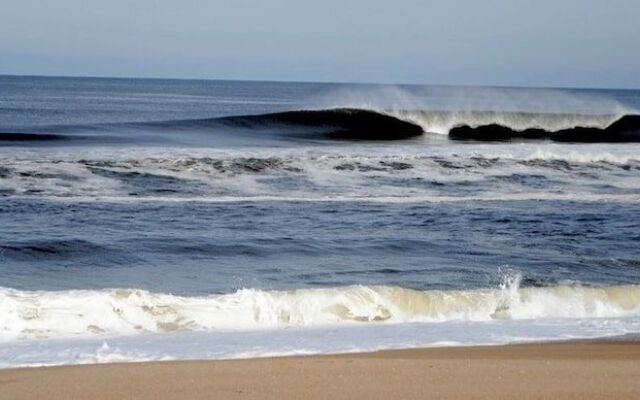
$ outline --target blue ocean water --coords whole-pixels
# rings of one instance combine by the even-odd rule
[[[494,343],[639,333],[640,320],[640,143],[571,143],[546,140],[454,141],[446,136],[453,126],[496,123],[516,129],[540,128],[552,131],[584,126],[602,128],[640,109],[640,91],[356,85],[295,83],[27,77],[0,76],[0,366],[181,358],[215,358],[455,344]],[[333,135],[335,120],[290,123],[273,112],[336,109],[351,122],[358,109],[373,111],[391,120],[418,126],[426,133],[406,139],[364,140]],[[378,122],[355,128],[350,123],[337,127],[367,134],[380,127]]]

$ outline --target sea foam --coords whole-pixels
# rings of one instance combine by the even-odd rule
[[[636,316],[640,314],[640,286],[612,286],[608,287],[562,286],[521,288],[516,280],[496,289],[418,291],[392,286],[355,286],[285,291],[268,291],[253,289],[243,289],[233,293],[196,297],[186,297],[135,289],[52,291],[23,291],[6,288],[0,289],[0,340],[7,341],[19,339],[62,338],[128,335],[182,331],[242,331],[289,328],[309,328],[371,324],[394,324],[416,322],[523,320],[610,318]]]

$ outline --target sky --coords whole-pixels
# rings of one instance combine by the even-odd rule
[[[396,83],[562,87],[640,88],[640,0],[371,0],[167,0],[6,0],[0,10],[0,74],[262,80]]]

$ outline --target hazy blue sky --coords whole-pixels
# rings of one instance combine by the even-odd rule
[[[11,74],[116,76],[370,82],[591,87],[640,87],[640,0],[319,0],[315,1],[277,0],[6,0],[0,11],[0,73]]]

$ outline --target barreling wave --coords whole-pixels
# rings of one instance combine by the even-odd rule
[[[474,126],[466,124],[452,128],[449,133],[450,139],[460,140],[499,141],[517,139],[548,139],[560,142],[640,142],[640,115],[625,115],[605,127],[589,126],[578,126],[556,130],[545,129],[544,127],[528,127],[520,129],[496,123]]]
[[[604,287],[560,286],[520,288],[517,276],[498,289],[431,291],[420,291],[388,286],[355,286],[319,289],[304,289],[289,291],[265,291],[254,289],[245,289],[229,294],[200,297],[184,297],[135,289],[119,289],[95,291],[83,290],[53,292],[39,291],[23,291],[6,288],[0,289],[0,340],[126,335],[153,332],[275,329],[291,327],[316,327],[349,324],[468,321],[521,320],[629,317],[640,315],[640,286],[616,286]]]
[[[323,109],[307,109],[252,115],[243,115],[198,119],[140,122],[104,124],[81,126],[55,126],[47,128],[51,133],[0,133],[0,143],[27,142],[43,142],[79,140],[97,142],[129,142],[145,136],[134,133],[186,133],[190,132],[223,133],[228,129],[258,132],[263,137],[279,136],[309,139],[374,140],[386,141],[411,139],[422,136],[426,133],[447,135],[454,140],[497,141],[531,139],[542,139],[563,142],[640,142],[640,115],[530,113],[526,112],[468,111],[381,110],[361,108],[327,108]],[[168,139],[164,136],[158,140]]]
[[[155,132],[163,135],[175,133],[174,139],[185,139],[177,134],[202,133],[223,134],[230,129],[259,132],[264,139],[273,136],[296,137],[306,139],[367,140],[400,140],[418,137],[424,133],[421,126],[404,118],[399,118],[387,113],[365,109],[343,108],[316,110],[297,110],[255,115],[244,115],[213,118],[202,118],[178,120],[108,123],[88,125],[58,125],[39,128],[49,133],[0,133],[0,142],[39,142],[57,140],[86,140],[90,139],[94,142],[135,142],[137,137],[141,140],[148,140],[145,136]],[[166,140],[167,136],[158,136],[157,140]]]
[[[234,116],[215,119],[217,123],[233,126],[248,128],[279,127],[310,128],[313,133],[319,133],[327,137],[337,139],[364,140],[392,140],[407,139],[423,135],[423,128],[416,123],[374,110],[347,108],[336,108],[334,109],[289,111],[284,112],[256,115]]]
[[[604,114],[598,115],[479,111],[460,112],[456,111],[382,110],[348,108],[336,108],[334,109],[304,110],[268,114],[225,117],[211,120],[226,125],[254,129],[283,126],[313,128],[329,137],[340,139],[386,140],[414,138],[425,133],[446,134],[453,140],[469,140],[492,141],[519,139],[545,139],[563,142],[640,142],[640,115],[621,115]]]

